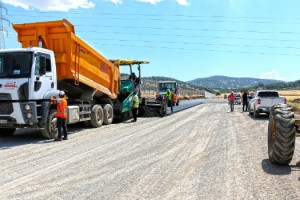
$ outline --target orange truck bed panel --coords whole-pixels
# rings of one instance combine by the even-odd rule
[[[54,51],[56,61],[57,77],[58,82],[66,80],[74,80],[74,84],[84,84],[101,92],[109,96],[110,98],[115,99],[119,88],[120,80],[120,75],[119,66],[114,65],[82,40],[78,37],[75,34],[74,26],[70,22],[65,19],[57,21],[39,22],[33,23],[13,24],[13,27],[18,34],[18,40],[22,45],[23,48],[34,47],[38,47],[41,41],[44,48]]]

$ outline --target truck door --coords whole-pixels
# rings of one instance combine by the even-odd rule
[[[43,97],[48,91],[53,90],[56,88],[56,81],[55,83],[56,78],[55,78],[53,73],[55,70],[53,69],[54,65],[55,64],[51,63],[50,55],[43,53],[37,53],[36,56],[33,82],[33,90],[32,99],[43,99]]]

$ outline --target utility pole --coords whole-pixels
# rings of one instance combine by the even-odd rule
[[[7,21],[9,24],[10,26],[10,21],[3,16],[3,10],[5,10],[6,11],[6,15],[7,14],[7,10],[3,5],[1,0],[0,1],[0,49],[5,49],[5,44],[4,33],[7,33],[7,31],[4,27],[3,25],[3,21]]]

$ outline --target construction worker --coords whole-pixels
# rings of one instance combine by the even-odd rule
[[[60,91],[59,93],[59,97],[57,98],[54,96],[51,97],[51,102],[57,105],[57,109],[56,113],[57,121],[58,137],[55,139],[53,140],[57,141],[68,140],[68,133],[66,125],[67,113],[67,101],[65,97],[65,93],[64,91]],[[61,128],[62,130],[63,128],[64,138],[62,138]]]
[[[169,90],[171,89],[167,89],[166,93],[166,97],[168,102],[168,107],[171,107],[171,113],[173,113],[173,107],[172,96],[172,92]]]
[[[132,106],[132,110],[133,118],[132,122],[136,122],[137,120],[137,113],[139,105],[139,98],[136,91],[134,91],[133,94],[132,101],[131,99]]]

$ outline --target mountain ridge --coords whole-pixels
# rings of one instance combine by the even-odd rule
[[[190,81],[187,81],[187,83],[212,90],[236,90],[244,88],[250,88],[255,87],[259,85],[265,85],[285,82],[283,81],[271,79],[263,79],[247,77],[233,77],[218,75],[213,76],[194,79]]]

